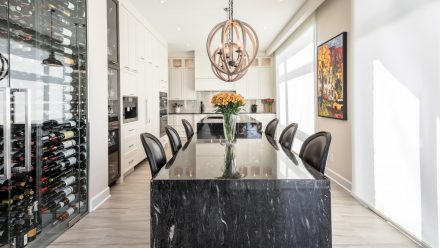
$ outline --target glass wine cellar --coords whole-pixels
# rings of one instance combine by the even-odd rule
[[[86,0],[0,0],[0,173],[0,247],[45,247],[64,231],[79,220],[88,210],[88,150],[87,101]]]

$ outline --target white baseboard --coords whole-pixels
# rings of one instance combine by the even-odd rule
[[[107,187],[105,189],[92,198],[90,200],[90,207],[91,211],[89,212],[92,212],[96,210],[98,208],[107,200],[111,197],[110,193],[110,189],[111,188]]]
[[[351,181],[350,181],[334,171],[328,168],[326,168],[325,175],[331,179],[333,181],[346,190],[346,191],[351,192],[352,188],[352,184]]]

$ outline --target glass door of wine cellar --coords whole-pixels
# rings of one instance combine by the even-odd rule
[[[86,0],[0,0],[0,170],[0,247],[45,247],[64,231],[79,220],[88,210],[88,152],[87,99]]]

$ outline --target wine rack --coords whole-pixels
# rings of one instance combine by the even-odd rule
[[[1,99],[3,106],[0,116],[0,246],[21,247],[45,247],[60,234],[88,212],[88,132],[87,109],[87,83],[86,0],[0,0],[0,87],[5,93]]]

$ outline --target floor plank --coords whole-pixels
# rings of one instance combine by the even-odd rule
[[[150,187],[148,181],[151,175],[146,162],[137,167],[134,172],[124,180],[124,184],[111,187],[111,198],[104,203],[99,209],[89,214],[61,236],[48,247],[52,248],[70,247],[149,247],[149,231],[150,209],[149,193]],[[333,247],[363,247],[397,247],[402,248],[418,246],[382,219],[358,203],[353,197],[335,183],[332,187],[332,207]]]

